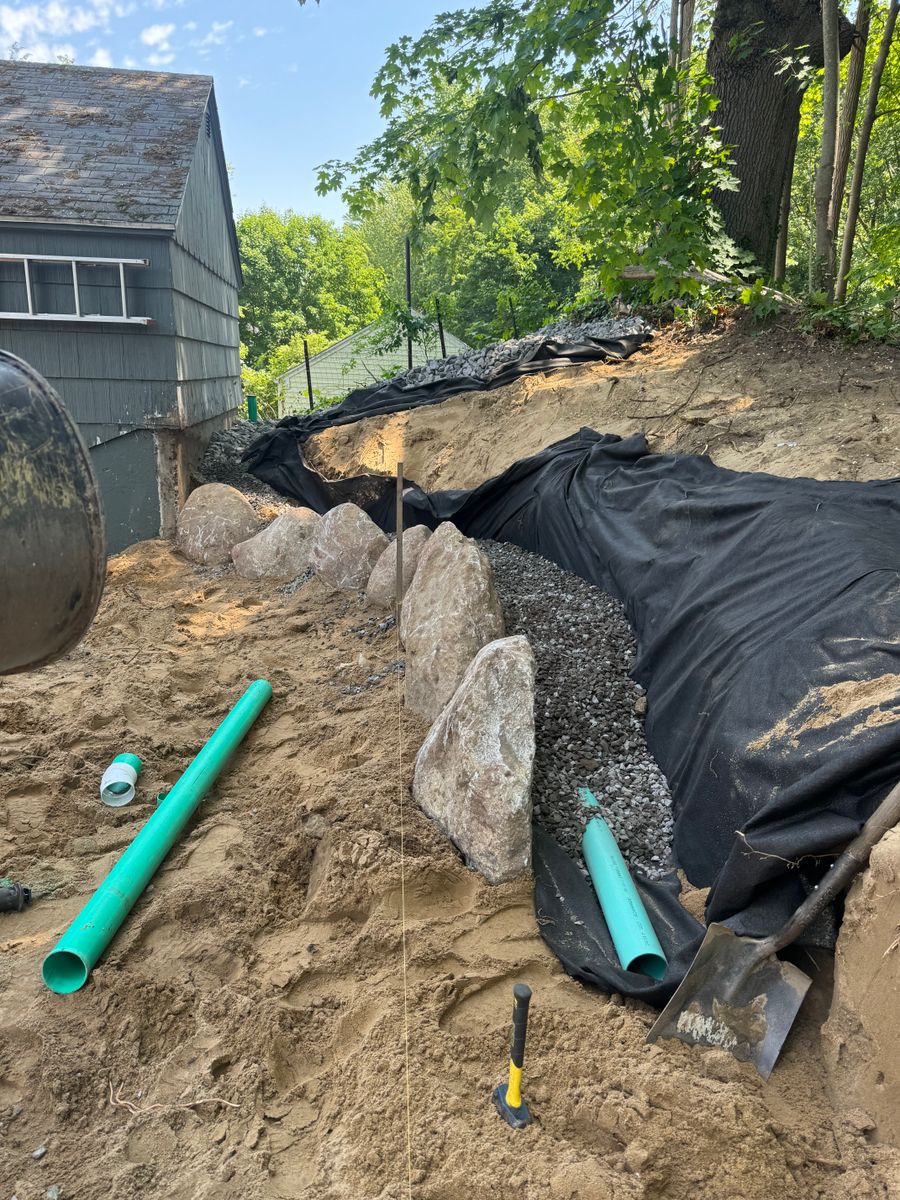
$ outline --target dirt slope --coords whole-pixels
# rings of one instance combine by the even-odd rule
[[[900,351],[882,346],[856,346],[812,337],[777,324],[760,332],[743,322],[711,334],[662,333],[625,363],[587,365],[524,379],[491,392],[470,393],[436,405],[327,431],[307,444],[308,461],[328,477],[344,477],[368,471],[394,472],[397,460],[404,459],[406,475],[428,489],[475,486],[518,460],[586,426],[622,435],[645,431],[654,452],[708,453],[719,465],[738,470],[842,479],[872,479],[900,475]]]
[[[418,1200],[494,1200],[499,1193],[554,1200],[870,1200],[900,1195],[900,1153],[866,1140],[864,1119],[836,1114],[824,1101],[814,1009],[799,1027],[769,1085],[725,1056],[643,1043],[653,1015],[643,1006],[590,992],[564,976],[537,936],[528,881],[489,889],[408,801],[412,759],[425,730],[397,707],[396,641],[351,597],[310,582],[293,595],[182,562],[165,543],[150,541],[113,560],[102,609],[86,642],[67,659],[35,674],[0,681],[0,755],[3,870],[37,888],[59,888],[22,914],[0,916],[0,1196],[39,1200],[55,1185],[62,1200],[320,1200],[404,1197],[407,1167],[400,897],[400,786],[405,789],[412,1195]],[[241,690],[257,675],[271,679],[274,700],[82,992],[56,998],[39,983],[40,960],[150,812],[155,793],[173,782]],[[536,990],[525,1080],[538,1123],[526,1133],[512,1133],[489,1108],[490,1088],[503,1077],[512,981],[525,977]],[[146,763],[137,803],[111,812],[96,797],[100,773],[115,752],[138,751]]]

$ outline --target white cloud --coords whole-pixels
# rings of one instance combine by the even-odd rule
[[[123,67],[127,69],[138,69],[140,65],[138,61],[131,56],[126,55],[123,59]]]
[[[222,22],[214,21],[209,30],[202,38],[193,42],[192,45],[201,49],[207,49],[212,46],[221,45],[227,41],[226,37],[228,30],[235,24],[232,20]]]
[[[187,22],[183,26],[183,30],[191,32],[197,30],[197,22],[192,20]]]
[[[108,49],[99,46],[95,51],[93,55],[88,61],[88,65],[99,67],[113,67],[113,62],[111,54]]]
[[[71,4],[64,0],[48,0],[48,2],[20,5],[0,4],[0,44],[28,43],[31,49],[54,50],[47,39],[69,37],[98,28],[108,29],[110,16],[119,16],[117,5],[111,0],[88,0],[80,4]]]
[[[156,68],[161,68],[170,64],[174,59],[174,53],[168,52],[164,53],[154,52],[147,56],[146,61],[147,65]]]
[[[157,24],[144,28],[140,35],[141,41],[146,45],[152,47],[159,47],[162,49],[167,49],[170,36],[174,32],[176,28],[174,24]]]
[[[70,44],[50,44],[45,41],[39,40],[33,43],[23,44],[18,44],[16,57],[21,60],[37,62],[46,62],[53,63],[61,61],[67,61],[71,62],[76,60],[76,51],[74,46]]]
[[[269,31],[264,27],[258,26],[253,28],[253,36],[260,38],[265,37]]]

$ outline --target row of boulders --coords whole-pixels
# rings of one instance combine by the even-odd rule
[[[387,608],[393,603],[396,577],[396,542],[390,540],[358,506],[344,503],[322,516],[304,507],[287,508],[267,524],[239,491],[225,484],[215,483],[202,486],[193,491],[178,517],[177,546],[184,556],[203,565],[221,565],[232,561],[239,576],[251,579],[293,579],[312,569],[331,585],[338,588],[365,589],[370,603]],[[420,525],[404,532],[404,586],[408,586],[415,572],[418,555],[431,531]]]
[[[531,781],[534,753],[534,658],[525,637],[505,637],[502,611],[485,554],[450,523],[442,523],[433,534],[422,525],[403,532],[403,598],[399,632],[405,651],[405,703],[432,724],[416,760],[413,791],[417,803],[448,834],[470,863],[492,883],[510,879],[530,865],[531,823]],[[356,504],[341,504],[321,516],[306,508],[288,508],[267,525],[237,490],[223,484],[209,484],[194,490],[178,517],[177,546],[186,557],[209,566],[233,561],[237,573],[246,578],[296,578],[311,570],[333,587],[365,592],[368,603],[388,609],[395,598],[397,547]]]

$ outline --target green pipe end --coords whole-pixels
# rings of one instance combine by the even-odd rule
[[[87,981],[89,974],[89,967],[79,954],[71,950],[56,948],[45,957],[42,967],[42,978],[47,987],[56,994],[70,994],[80,989]]]
[[[142,767],[142,761],[138,756],[128,753],[123,753],[115,757],[112,761],[117,762],[125,763],[131,766],[137,774],[140,774]]]
[[[651,952],[639,955],[624,965],[626,970],[643,974],[660,981],[665,977],[667,966],[666,958]]]

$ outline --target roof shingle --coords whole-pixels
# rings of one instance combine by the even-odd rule
[[[211,77],[0,60],[0,216],[106,225],[147,224],[174,226],[212,85]]]

